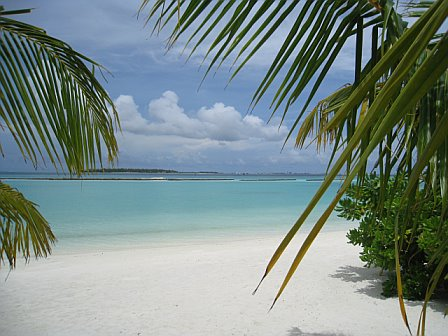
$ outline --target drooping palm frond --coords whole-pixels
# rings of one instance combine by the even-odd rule
[[[314,136],[310,144],[315,142],[317,151],[321,149],[322,146],[325,151],[326,146],[333,144],[337,137],[337,129],[327,129],[328,123],[350,94],[352,90],[352,85],[345,85],[345,86],[318,102],[318,103],[308,114],[303,121],[299,129],[296,139],[295,146],[302,149],[309,138]]]
[[[154,1],[146,19],[155,18],[154,31],[167,26],[168,22],[178,19],[176,13],[180,11],[180,19],[169,36],[167,47],[171,47],[185,35],[191,32],[185,44],[185,48],[191,45],[191,56],[204,41],[211,41],[203,61],[210,59],[204,78],[214,67],[219,68],[226,60],[231,60],[236,67],[230,79],[234,78],[256,53],[266,46],[268,41],[285,26],[285,21],[290,20],[289,30],[284,36],[284,40],[277,54],[260,85],[254,94],[251,106],[256,105],[276,80],[281,81],[272,100],[273,114],[283,105],[282,119],[284,119],[289,107],[297,101],[307,86],[313,83],[311,91],[298,115],[291,132],[298,123],[323,81],[326,75],[350,37],[355,34],[354,28],[359,18],[365,18],[364,28],[383,22],[379,11],[367,1],[350,0],[308,1],[193,1],[160,0]],[[152,1],[144,0],[140,8],[141,14]],[[391,13],[395,12],[392,5]]]
[[[20,192],[1,182],[0,183],[0,260],[3,262],[5,256],[8,261],[10,267],[15,267],[17,257],[20,252],[27,261],[30,258],[32,250],[36,257],[47,256],[51,251],[51,246],[56,240],[47,221],[38,211],[35,204],[26,199]]]
[[[327,127],[329,128],[339,125],[341,121],[345,119],[349,111],[358,106],[365,97],[368,91],[392,65],[400,61],[391,75],[367,112],[366,117],[361,120],[357,126],[353,135],[309,205],[279,247],[268,266],[266,272],[266,276],[270,271],[308,215],[317,203],[359,144],[366,130],[373,130],[368,145],[359,156],[333,201],[318,221],[307,238],[295,259],[276,298],[280,295],[308,249],[346,189],[363,166],[373,151],[405,116],[432,87],[446,70],[448,63],[446,56],[448,45],[447,35],[428,56],[424,62],[407,82],[402,90],[403,79],[409,75],[410,69],[414,66],[422,51],[442,24],[448,12],[448,3],[439,0],[416,24],[406,31],[400,40],[392,47],[352,93],[344,105],[338,112]],[[391,108],[387,106],[392,102]]]
[[[114,133],[119,126],[117,112],[110,97],[95,76],[95,70],[102,71],[102,67],[98,64],[74,50],[64,42],[47,35],[45,31],[34,26],[9,18],[12,15],[30,13],[28,9],[7,11],[0,5],[0,59],[0,131],[10,132],[25,160],[31,162],[35,167],[47,158],[56,169],[68,170],[70,174],[81,174],[103,164],[103,148],[106,148],[108,162],[113,162],[118,154],[117,142]],[[22,194],[0,181],[0,222],[1,236],[0,257],[3,261],[5,255],[11,267],[15,266],[19,253],[28,260],[32,250],[36,257],[47,256],[51,251],[55,238],[47,222],[33,203],[27,200]],[[0,153],[3,154],[2,149],[0,142]]]
[[[112,162],[118,153],[117,143],[114,134],[115,122],[119,121],[111,99],[95,77],[94,73],[95,69],[102,70],[100,65],[75,51],[67,44],[46,34],[44,30],[12,19],[6,16],[11,14],[0,9],[0,28],[1,32],[0,49],[1,64],[0,69],[0,116],[2,125],[10,131],[24,157],[35,166],[47,156],[51,164],[58,168],[67,169],[70,173],[79,174],[88,169],[92,169],[103,160],[102,147],[107,148],[107,160]]]
[[[335,178],[346,167],[346,178],[335,197],[319,219],[300,248],[274,300],[274,304],[281,294],[309,248],[347,188],[355,178],[361,183],[365,174],[368,159],[379,155],[375,166],[379,171],[381,184],[379,202],[384,202],[384,190],[391,174],[401,172],[409,176],[406,203],[401,205],[404,212],[410,207],[419,205],[413,203],[412,192],[441,192],[444,217],[448,198],[446,117],[447,109],[446,75],[448,63],[448,33],[442,31],[448,14],[448,2],[443,0],[423,2],[419,8],[423,10],[411,27],[407,27],[392,1],[280,1],[276,2],[236,1],[160,1],[155,1],[148,18],[154,17],[159,13],[154,30],[165,27],[178,16],[178,21],[169,38],[168,48],[178,41],[189,29],[193,31],[185,44],[192,44],[192,54],[203,43],[210,41],[205,58],[211,57],[206,74],[234,55],[238,65],[231,78],[235,76],[281,27],[288,27],[284,40],[266,75],[253,96],[252,106],[258,102],[271,86],[277,86],[271,106],[274,113],[284,104],[283,119],[290,106],[298,101],[306,86],[311,86],[311,92],[305,101],[291,130],[298,125],[327,73],[350,36],[356,35],[355,78],[350,89],[342,90],[324,100],[303,120],[296,142],[301,147],[309,134],[315,134],[318,146],[333,142],[333,152],[327,176],[307,207],[280,244],[268,264],[262,280],[269,274],[295,235]],[[361,69],[363,30],[373,28],[371,53],[369,62]],[[399,257],[396,266],[398,292],[403,319],[409,329],[403,300],[400,279]],[[438,269],[443,269],[446,254],[441,251]],[[400,226],[397,222],[395,242],[400,246]],[[424,335],[424,310],[421,327],[419,331]],[[144,10],[150,0],[144,0],[140,11]],[[433,275],[435,283],[442,273]],[[428,298],[433,292],[428,287]]]

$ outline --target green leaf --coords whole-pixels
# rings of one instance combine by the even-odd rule
[[[49,224],[43,217],[37,209],[35,204],[26,199],[22,194],[8,185],[0,182],[0,224],[1,228],[0,235],[0,258],[3,262],[5,256],[11,267],[15,267],[17,258],[21,254],[28,261],[32,251],[36,257],[46,257],[51,251],[51,246],[55,243],[56,239],[50,228]],[[30,246],[29,242],[32,242],[32,246]]]

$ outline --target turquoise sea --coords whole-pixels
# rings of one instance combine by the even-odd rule
[[[260,236],[286,233],[305,207],[321,183],[321,178],[314,176],[286,175],[215,175],[209,174],[193,175],[107,174],[94,176],[95,180],[87,179],[73,180],[47,180],[47,178],[61,178],[52,174],[10,174],[2,173],[0,179],[18,189],[38,205],[41,211],[50,223],[58,239],[55,252],[77,251],[137,247],[161,244],[176,244],[180,242],[194,242],[217,239],[237,239],[249,236]],[[341,182],[335,181],[303,228],[306,232],[329,203],[339,187]],[[334,213],[323,230],[346,230],[354,225],[339,218]]]

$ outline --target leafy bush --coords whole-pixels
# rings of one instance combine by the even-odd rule
[[[447,215],[442,216],[442,206],[440,193],[421,190],[416,190],[415,196],[415,207],[403,211],[401,204],[404,200],[400,199],[406,185],[406,177],[401,176],[391,177],[385,188],[381,188],[379,176],[372,174],[365,178],[364,183],[360,186],[353,184],[348,190],[345,197],[335,209],[339,212],[338,216],[351,220],[359,221],[359,227],[348,232],[347,236],[351,244],[361,246],[360,259],[365,262],[367,267],[374,266],[388,272],[388,278],[383,284],[383,295],[389,297],[397,294],[395,267],[395,220],[400,222],[399,242],[401,271],[404,297],[408,299],[423,299],[432,274],[437,266],[441,255],[448,250],[448,222]],[[447,270],[446,266],[440,278],[446,284]]]

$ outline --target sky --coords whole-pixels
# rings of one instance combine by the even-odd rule
[[[65,41],[75,49],[105,66],[110,72],[104,85],[116,105],[123,130],[116,133],[119,145],[118,167],[175,169],[181,171],[201,171],[270,173],[276,172],[315,173],[324,172],[331,152],[316,152],[313,146],[300,150],[294,148],[292,140],[282,149],[285,139],[306,95],[294,105],[281,125],[279,116],[275,116],[268,122],[271,112],[269,105],[272,92],[251,111],[247,111],[252,97],[288,31],[288,22],[269,43],[226,88],[230,73],[226,66],[206,78],[200,86],[205,71],[200,65],[206,50],[206,44],[187,62],[181,55],[182,43],[167,52],[165,45],[168,30],[157,36],[151,36],[151,26],[144,26],[145,16],[136,16],[141,0],[81,0],[75,1],[61,0],[7,1],[2,2],[6,9],[34,8],[31,14],[19,16],[21,20],[43,28],[51,35]],[[353,79],[353,42],[341,54],[330,72],[324,86],[318,93],[314,103]],[[0,171],[30,171],[35,168],[25,163],[12,139],[2,133],[3,157],[0,161]],[[41,163],[37,170],[53,170]]]

